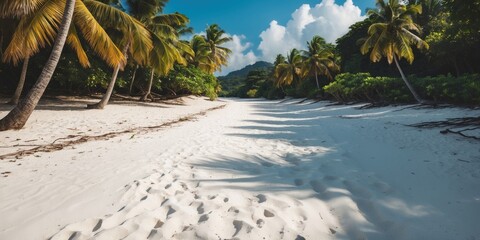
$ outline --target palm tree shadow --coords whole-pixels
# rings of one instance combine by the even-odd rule
[[[338,120],[344,125],[348,125],[348,121],[360,121],[358,118],[346,119],[339,117],[345,114],[350,114],[355,105],[328,107],[308,104],[291,107],[281,104],[277,106],[253,102],[254,114],[265,117],[261,119],[245,119],[246,125],[233,126],[234,131],[224,134],[242,139],[268,139],[285,142],[297,149],[319,148],[324,150],[304,153],[300,151],[287,152],[282,155],[274,152],[266,152],[262,154],[246,154],[226,155],[218,154],[208,158],[202,159],[196,164],[196,168],[223,172],[232,178],[201,179],[200,182],[214,182],[224,188],[242,190],[263,193],[275,193],[290,194],[294,192],[302,192],[302,197],[296,196],[299,200],[314,198],[327,203],[347,201],[353,204],[337,205],[336,210],[339,218],[355,218],[351,205],[364,217],[365,221],[358,221],[353,225],[342,226],[345,232],[335,234],[336,238],[358,239],[360,228],[364,237],[376,239],[402,239],[406,226],[403,221],[392,221],[386,216],[385,211],[404,220],[410,218],[411,209],[422,209],[422,216],[414,217],[432,217],[434,211],[415,202],[392,195],[383,195],[372,190],[368,183],[356,182],[354,176],[358,171],[353,164],[342,164],[349,159],[341,151],[343,147],[348,147],[348,142],[332,142],[330,138],[323,136],[321,132],[316,132],[321,124],[334,124]],[[374,109],[370,112],[387,117],[395,117],[382,109]],[[399,202],[403,203],[402,207],[396,208],[392,205]],[[325,125],[325,129],[331,126]]]

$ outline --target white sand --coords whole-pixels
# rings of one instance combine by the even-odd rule
[[[90,239],[253,239],[480,239],[480,142],[449,134],[441,135],[438,129],[420,129],[404,126],[408,124],[456,117],[479,116],[480,111],[455,108],[439,109],[416,109],[401,107],[389,107],[359,110],[352,106],[329,106],[325,103],[309,103],[297,104],[293,101],[229,101],[226,108],[213,111],[195,121],[185,122],[160,131],[132,136],[127,134],[104,141],[93,141],[59,151],[28,156],[14,162],[0,160],[0,172],[9,171],[8,177],[0,177],[0,239]],[[85,116],[90,112],[37,111],[33,121],[23,131],[0,133],[3,142],[5,137],[25,139],[55,139],[65,134],[64,129],[85,125],[94,132],[104,132],[125,118],[129,125],[153,116],[149,111],[174,118],[224,103],[211,103],[193,99],[190,107],[172,107],[164,109],[137,106],[126,111],[124,107],[112,106],[101,113]],[[59,130],[54,137],[45,128]],[[165,120],[158,119],[147,123],[154,125]],[[12,151],[11,147],[1,151]]]

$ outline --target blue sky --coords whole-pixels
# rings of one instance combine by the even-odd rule
[[[348,0],[255,0],[170,0],[165,9],[164,13],[179,12],[185,14],[190,18],[192,26],[196,32],[201,32],[210,24],[217,23],[228,33],[233,36],[235,41],[228,46],[234,48],[235,54],[231,59],[231,65],[223,71],[221,75],[259,60],[271,61],[272,56],[278,53],[286,53],[288,46],[301,48],[301,44],[310,37],[317,34],[332,42],[340,35],[347,31],[349,25],[361,19],[365,13],[365,9],[374,6],[374,0]],[[309,6],[301,6],[307,4]]]

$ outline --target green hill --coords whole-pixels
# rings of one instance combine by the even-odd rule
[[[234,71],[225,76],[217,77],[222,87],[222,91],[219,96],[236,96],[235,92],[240,88],[246,84],[246,79],[250,72],[255,71],[260,71],[271,72],[273,69],[273,64],[264,61],[260,61],[250,65],[249,65],[240,70]]]

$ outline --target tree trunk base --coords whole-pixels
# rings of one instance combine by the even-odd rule
[[[147,93],[143,95],[140,99],[140,101],[143,101],[144,102],[148,100],[149,99],[152,101],[154,101],[154,99],[151,93]]]
[[[88,104],[86,108],[87,109],[104,109],[104,106],[100,105],[102,104],[96,103],[94,104]]]

